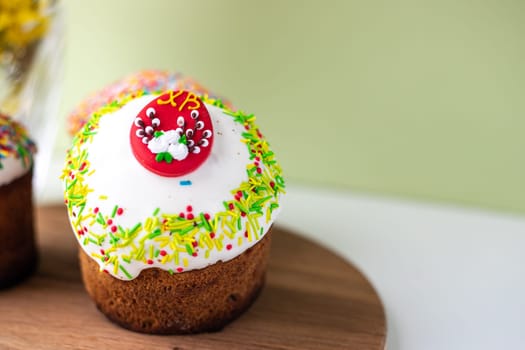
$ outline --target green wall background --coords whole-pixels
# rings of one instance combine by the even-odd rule
[[[145,68],[176,69],[196,78],[205,85],[227,96],[238,106],[259,116],[259,122],[279,156],[289,179],[300,182],[458,203],[525,213],[525,2],[520,0],[453,1],[449,0],[349,1],[281,1],[211,0],[205,1],[65,0],[67,31],[63,115],[90,92],[130,72]]]

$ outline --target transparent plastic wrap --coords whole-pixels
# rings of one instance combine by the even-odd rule
[[[55,145],[58,128],[57,115],[58,117],[61,92],[63,67],[64,35],[63,9],[58,1],[48,0],[27,0],[23,1],[1,3],[0,38],[0,110],[25,125],[33,139],[37,144],[38,150],[35,161],[34,175],[34,192],[37,200],[42,198],[49,176],[57,176],[49,173],[49,169]]]

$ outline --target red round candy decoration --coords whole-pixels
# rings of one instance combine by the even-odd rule
[[[133,153],[140,164],[150,171],[162,176],[171,177],[183,176],[194,171],[204,163],[210,154],[213,143],[214,133],[212,122],[208,111],[202,100],[194,93],[184,90],[169,91],[152,101],[139,112],[131,127],[130,134],[130,140]]]

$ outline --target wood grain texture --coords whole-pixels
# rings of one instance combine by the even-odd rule
[[[97,310],[85,291],[81,282],[77,257],[77,244],[72,233],[63,207],[44,207],[37,210],[37,223],[40,254],[40,265],[36,274],[24,283],[11,289],[0,291],[0,349],[167,349],[171,350],[202,349],[352,349],[374,350],[384,349],[386,333],[385,314],[379,298],[370,284],[355,268],[329,251],[298,236],[280,229],[275,229],[266,287],[250,310],[220,332],[186,336],[154,336],[135,333],[122,329],[111,323]]]

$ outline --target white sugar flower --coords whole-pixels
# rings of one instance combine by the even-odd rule
[[[187,145],[179,142],[180,140],[180,134],[175,130],[170,130],[166,131],[161,131],[162,134],[151,139],[148,143],[148,148],[153,154],[157,154],[167,152],[176,160],[182,160],[186,158],[189,152]]]
[[[188,147],[184,144],[179,143],[175,144],[171,144],[168,148],[168,151],[173,158],[173,159],[178,160],[183,160],[188,156],[189,152]]]
[[[166,152],[169,146],[169,145],[167,141],[163,136],[165,135],[160,135],[162,136],[155,137],[151,139],[148,143],[148,148],[152,153],[156,154]]]

